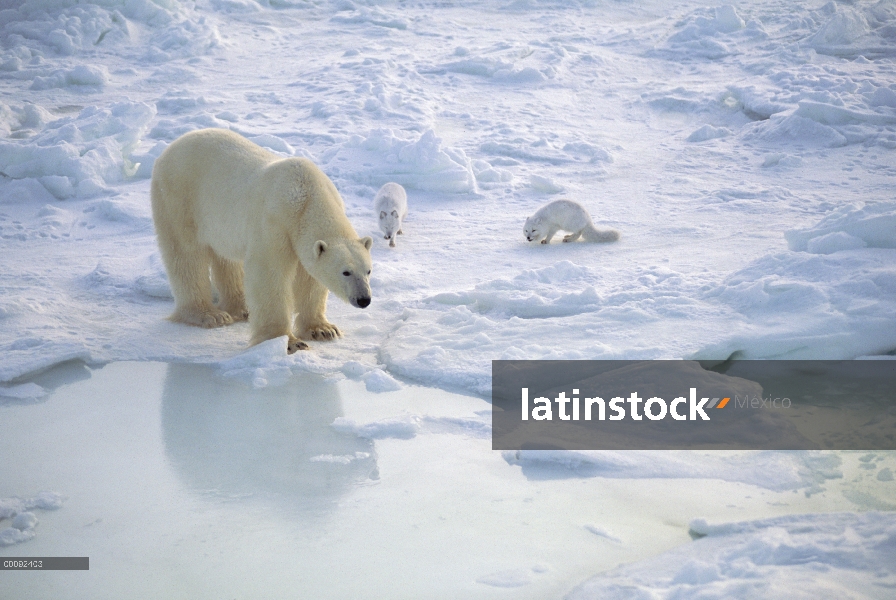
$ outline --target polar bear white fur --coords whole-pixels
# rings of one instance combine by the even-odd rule
[[[402,223],[407,214],[407,197],[405,189],[399,184],[391,182],[383,185],[375,196],[374,203],[374,208],[378,215],[380,229],[384,235],[384,239],[390,240],[389,247],[395,247],[395,236],[403,234]]]
[[[581,237],[588,242],[610,242],[618,240],[620,236],[617,230],[599,230],[594,227],[591,217],[581,204],[573,201],[564,199],[550,202],[539,209],[525,221],[524,234],[529,242],[540,240],[542,244],[549,244],[553,236],[560,230],[573,232],[563,238],[563,242],[572,242]]]
[[[206,129],[188,133],[174,141],[155,161],[151,185],[152,210],[159,244],[176,305],[170,320],[203,327],[218,327],[249,318],[252,345],[286,334],[289,353],[309,347],[298,338],[328,340],[342,336],[337,327],[325,319],[327,289],[355,307],[364,308],[370,304],[371,237],[360,239],[345,215],[344,204],[332,181],[309,160],[302,158],[281,158],[226,129]],[[213,305],[212,281],[218,293],[218,306]]]

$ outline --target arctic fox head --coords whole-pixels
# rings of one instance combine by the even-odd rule
[[[545,232],[542,226],[542,219],[534,217],[529,217],[526,221],[524,227],[524,234],[529,242],[537,241],[541,239],[545,236]]]
[[[398,231],[401,227],[401,224],[398,211],[394,209],[390,211],[380,211],[379,216],[379,226],[384,235],[384,239],[393,239]]]
[[[313,264],[305,266],[308,272],[337,296],[357,308],[365,308],[371,303],[371,292],[369,281],[371,270],[371,259],[369,251],[373,242],[372,238],[366,237],[361,239],[333,241],[329,244],[322,240],[315,241],[313,249]]]

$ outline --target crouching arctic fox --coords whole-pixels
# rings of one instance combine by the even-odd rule
[[[542,244],[549,244],[554,235],[560,230],[573,232],[563,237],[563,242],[572,242],[581,237],[588,242],[610,242],[618,240],[620,236],[619,232],[615,230],[598,230],[594,226],[591,218],[582,205],[570,200],[556,200],[543,206],[527,219],[524,226],[524,234],[529,242],[540,240]]]
[[[170,320],[203,327],[217,327],[249,319],[252,344],[288,335],[287,352],[309,348],[301,339],[328,340],[342,336],[338,328],[327,321],[325,314],[328,289],[353,306],[365,309],[370,303],[371,237],[359,238],[345,214],[344,203],[330,179],[307,158],[282,158],[228,130],[206,129],[188,133],[174,141],[155,161],[151,185],[153,217],[159,245],[176,305]],[[213,305],[212,281],[219,295],[218,305]]]
[[[374,208],[378,215],[380,229],[384,235],[384,239],[390,240],[389,247],[395,247],[395,236],[403,234],[402,223],[407,214],[407,197],[405,189],[399,184],[390,182],[383,185],[375,196],[374,203]]]

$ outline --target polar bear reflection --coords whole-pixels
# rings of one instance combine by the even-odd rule
[[[323,511],[332,505],[354,485],[378,477],[374,446],[372,441],[334,430],[330,424],[342,414],[341,400],[335,385],[316,375],[301,376],[282,387],[255,390],[216,375],[212,368],[198,365],[170,364],[166,376],[161,411],[165,451],[176,472],[188,487],[197,492],[229,498],[252,497],[278,500],[300,510]]]

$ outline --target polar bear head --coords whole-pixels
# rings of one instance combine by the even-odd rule
[[[365,308],[371,303],[371,291],[369,283],[372,262],[369,250],[373,242],[371,236],[359,239],[341,239],[329,242],[319,240],[314,243],[312,263],[303,265],[311,275],[341,299],[358,308]]]
[[[529,242],[537,241],[545,237],[546,232],[541,218],[533,216],[527,219],[524,226],[524,234]]]

